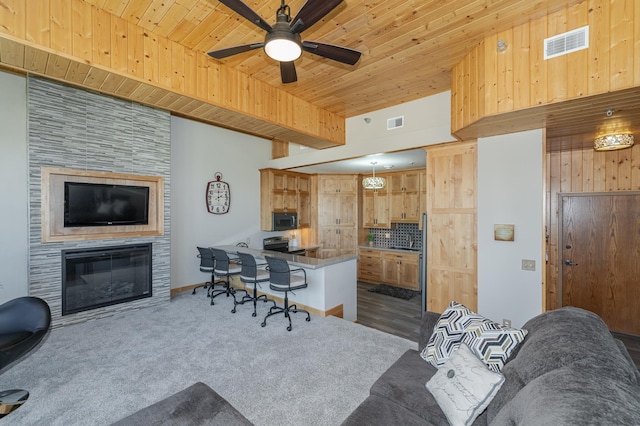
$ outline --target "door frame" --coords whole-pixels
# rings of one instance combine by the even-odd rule
[[[563,219],[563,202],[564,198],[573,197],[613,196],[632,196],[630,195],[640,196],[640,191],[606,191],[602,192],[582,192],[578,193],[568,192],[558,192],[558,241],[557,253],[558,257],[557,280],[558,296],[558,308],[563,307],[562,301],[563,297],[562,274],[563,263],[562,256],[564,222]]]

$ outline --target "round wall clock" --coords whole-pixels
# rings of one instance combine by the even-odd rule
[[[206,199],[208,212],[214,214],[224,214],[229,211],[230,203],[230,188],[228,183],[221,180],[222,176],[221,172],[216,172],[215,175],[216,180],[208,182],[206,192]]]

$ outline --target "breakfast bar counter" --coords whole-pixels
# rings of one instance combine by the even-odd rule
[[[287,260],[292,269],[303,268],[307,276],[308,287],[289,294],[290,301],[304,306],[314,314],[324,316],[332,315],[341,316],[346,320],[357,321],[357,255],[346,255],[324,259],[313,258],[304,256],[260,249],[255,249],[230,245],[213,246],[232,255],[239,251],[253,255],[259,263],[264,263],[265,256],[277,257]],[[281,298],[283,293],[272,291],[267,283],[263,283],[259,291],[268,295]]]

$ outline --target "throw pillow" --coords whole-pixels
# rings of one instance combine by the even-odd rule
[[[528,332],[527,330],[504,327],[487,319],[481,320],[474,320],[466,327],[462,342],[466,344],[472,351],[477,356],[486,364],[488,368],[495,372],[500,372],[513,351],[524,339]]]
[[[504,327],[472,311],[463,305],[453,301],[438,320],[428,343],[421,353],[421,357],[436,367],[443,365],[452,353],[461,343],[465,343],[492,371],[500,372],[510,355],[520,342],[522,342],[527,334],[527,330]]]
[[[504,375],[489,370],[481,360],[477,358],[465,344],[461,344],[451,355],[447,361],[441,366],[433,377],[426,383],[426,387],[432,395],[444,413],[451,425],[470,425],[486,408],[492,400],[504,382]]]
[[[470,321],[484,319],[480,315],[476,314],[463,305],[456,302],[452,301],[449,306],[442,314],[436,323],[432,334],[427,344],[421,353],[421,357],[432,364],[435,368],[444,364],[454,350],[459,346],[462,341],[466,327]]]

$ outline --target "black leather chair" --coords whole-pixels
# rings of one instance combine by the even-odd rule
[[[41,341],[48,331],[51,321],[51,314],[49,306],[44,300],[34,297],[20,297],[0,305],[0,370],[17,360],[31,350]],[[24,403],[30,395],[26,390],[13,389],[0,392],[0,419]]]
[[[257,296],[257,288],[261,283],[269,281],[270,277],[269,272],[262,268],[257,267],[267,264],[257,264],[254,257],[248,253],[237,252],[241,265],[240,280],[249,288],[253,288],[253,293],[251,296],[249,293],[238,302],[236,302],[236,306],[248,302],[253,302],[253,311],[252,315],[254,318],[257,314],[256,309],[258,300],[263,300],[265,303],[271,301],[276,306],[275,300],[268,299],[266,295]],[[233,310],[231,311],[235,313],[235,305]]]
[[[298,309],[296,305],[289,305],[288,300],[288,292],[305,288],[307,287],[306,272],[303,268],[290,269],[287,261],[280,258],[265,256],[268,266],[270,277],[270,288],[275,291],[284,292],[284,306],[280,307],[276,306],[272,307],[260,326],[265,327],[267,318],[274,315],[282,313],[288,319],[289,323],[286,331],[291,331],[292,327],[290,313],[302,312],[307,314],[306,321],[310,321],[310,315],[308,311],[302,309]],[[298,274],[302,271],[302,275]]]
[[[198,253],[197,257],[200,258],[200,263],[199,268],[201,272],[210,273],[211,275],[210,281],[206,281],[203,285],[195,287],[193,290],[192,294],[196,294],[196,289],[200,287],[207,289],[207,296],[210,297],[210,292],[214,285],[222,283],[220,280],[216,281],[215,276],[214,268],[215,264],[213,253],[210,248],[201,247],[197,247]]]
[[[213,290],[211,293],[211,305],[214,305],[214,298],[225,293],[227,297],[232,296],[234,301],[234,308],[231,312],[235,312],[235,305],[238,303],[235,296],[236,290],[231,287],[231,276],[240,274],[241,270],[241,266],[235,259],[231,260],[225,251],[215,248],[211,248],[215,261],[214,274],[218,277],[224,277],[223,281],[224,283],[224,288],[220,290]]]

